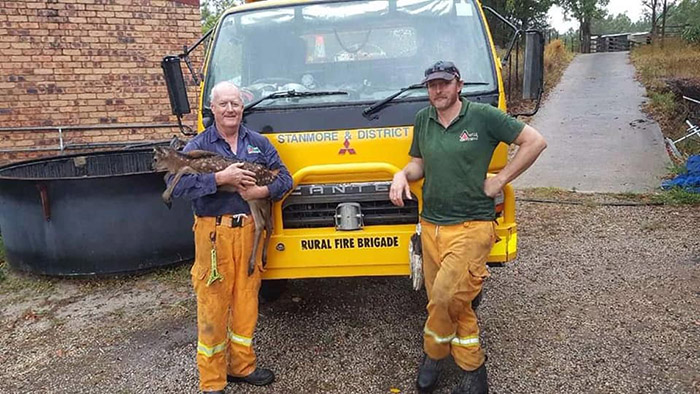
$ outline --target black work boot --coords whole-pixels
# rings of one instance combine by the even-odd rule
[[[488,394],[487,371],[484,363],[480,367],[473,371],[464,371],[461,380],[451,393],[453,394]]]
[[[436,384],[441,372],[441,361],[432,359],[425,354],[424,355],[423,359],[418,371],[418,376],[416,381],[416,385],[420,393],[431,393],[435,388]]]
[[[238,377],[227,375],[227,382],[233,382],[238,383],[242,382],[257,386],[264,386],[272,383],[275,379],[274,373],[270,369],[256,368],[252,373],[247,376],[243,377]]]

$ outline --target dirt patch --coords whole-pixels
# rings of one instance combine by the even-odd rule
[[[5,280],[0,283],[0,298],[4,307],[0,316],[0,340],[5,348],[0,359],[4,359],[4,375],[13,377],[12,381],[6,381],[9,391],[19,391],[29,381],[40,391],[50,392],[55,376],[62,376],[67,381],[80,381],[89,385],[100,379],[100,373],[110,376],[109,362],[118,362],[124,357],[115,357],[105,361],[104,356],[110,353],[111,348],[129,351],[121,346],[124,340],[137,328],[141,330],[153,324],[152,317],[158,315],[157,323],[164,317],[191,316],[194,308],[190,290],[185,280],[170,282],[164,279],[164,273],[155,273],[141,277],[132,277],[117,279],[87,280],[53,279],[8,271]],[[45,369],[47,365],[51,366],[53,377],[46,380],[36,372]],[[95,367],[96,371],[86,376],[81,372],[87,366]],[[180,279],[186,279],[183,271]]]

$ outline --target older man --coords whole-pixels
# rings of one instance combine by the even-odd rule
[[[415,181],[425,177],[423,188],[423,209],[421,214],[424,279],[428,298],[428,316],[424,329],[424,357],[418,373],[417,386],[420,391],[432,391],[440,374],[440,361],[451,353],[457,365],[464,371],[463,379],[452,393],[479,394],[488,392],[485,357],[480,345],[477,318],[471,304],[481,291],[483,282],[488,275],[486,261],[496,238],[495,223],[494,198],[502,188],[530,166],[547,146],[543,137],[534,129],[489,105],[470,102],[460,96],[463,83],[458,69],[452,62],[439,61],[425,71],[425,80],[431,105],[416,114],[410,162],[395,175],[390,190],[390,199],[395,205],[403,206],[403,195],[410,199],[409,181]],[[485,178],[495,148],[501,142],[514,143],[520,146],[514,158],[495,177]]]
[[[173,196],[191,199],[195,217],[194,230],[196,257],[191,271],[193,285],[197,298],[198,343],[197,358],[201,391],[209,393],[222,393],[228,381],[242,382],[262,386],[274,382],[274,372],[256,366],[256,359],[252,344],[258,313],[258,294],[261,282],[260,255],[256,256],[259,267],[249,277],[247,267],[254,240],[254,223],[246,200],[268,198],[279,201],[292,185],[291,175],[281,161],[276,150],[266,138],[241,124],[244,106],[237,86],[229,82],[220,82],[211,91],[211,108],[216,122],[190,141],[183,151],[204,150],[215,152],[224,156],[261,164],[272,169],[280,169],[276,178],[269,186],[256,186],[253,172],[243,170],[240,162],[216,173],[184,176],[174,190]],[[220,185],[233,185],[239,193],[217,191]]]

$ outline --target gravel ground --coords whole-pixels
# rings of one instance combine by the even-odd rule
[[[700,211],[697,207],[612,207],[518,202],[520,248],[517,263],[493,268],[479,312],[492,393],[696,393],[700,391],[700,241],[696,230],[700,220]],[[0,287],[0,364],[0,393],[29,392],[72,393],[197,393],[195,308],[186,267],[131,278],[97,281],[40,280],[12,274]],[[228,385],[227,393],[389,393],[393,389],[413,394],[415,373],[421,354],[421,331],[425,316],[425,294],[412,291],[408,278],[355,278],[292,281],[280,300],[262,305],[255,345],[262,365],[275,369],[277,381],[265,389]],[[450,361],[436,392],[447,393],[458,380],[457,367]]]

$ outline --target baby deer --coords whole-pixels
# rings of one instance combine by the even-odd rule
[[[243,162],[242,169],[255,173],[256,185],[261,186],[269,185],[275,178],[279,170],[270,170],[259,164],[224,157],[213,152],[199,150],[195,150],[184,153],[168,147],[155,147],[154,152],[154,158],[153,167],[155,171],[167,171],[166,180],[169,175],[175,175],[161,196],[166,205],[171,206],[171,195],[176,185],[184,174],[192,174],[211,173],[223,170],[233,164]],[[263,244],[262,255],[262,262],[264,267],[267,259],[267,251],[272,229],[271,202],[268,198],[247,201],[254,219],[255,231],[253,248],[248,267],[248,275],[253,274],[255,267],[255,258],[263,228],[266,234]],[[238,192],[232,185],[220,185],[219,190],[231,192]]]

